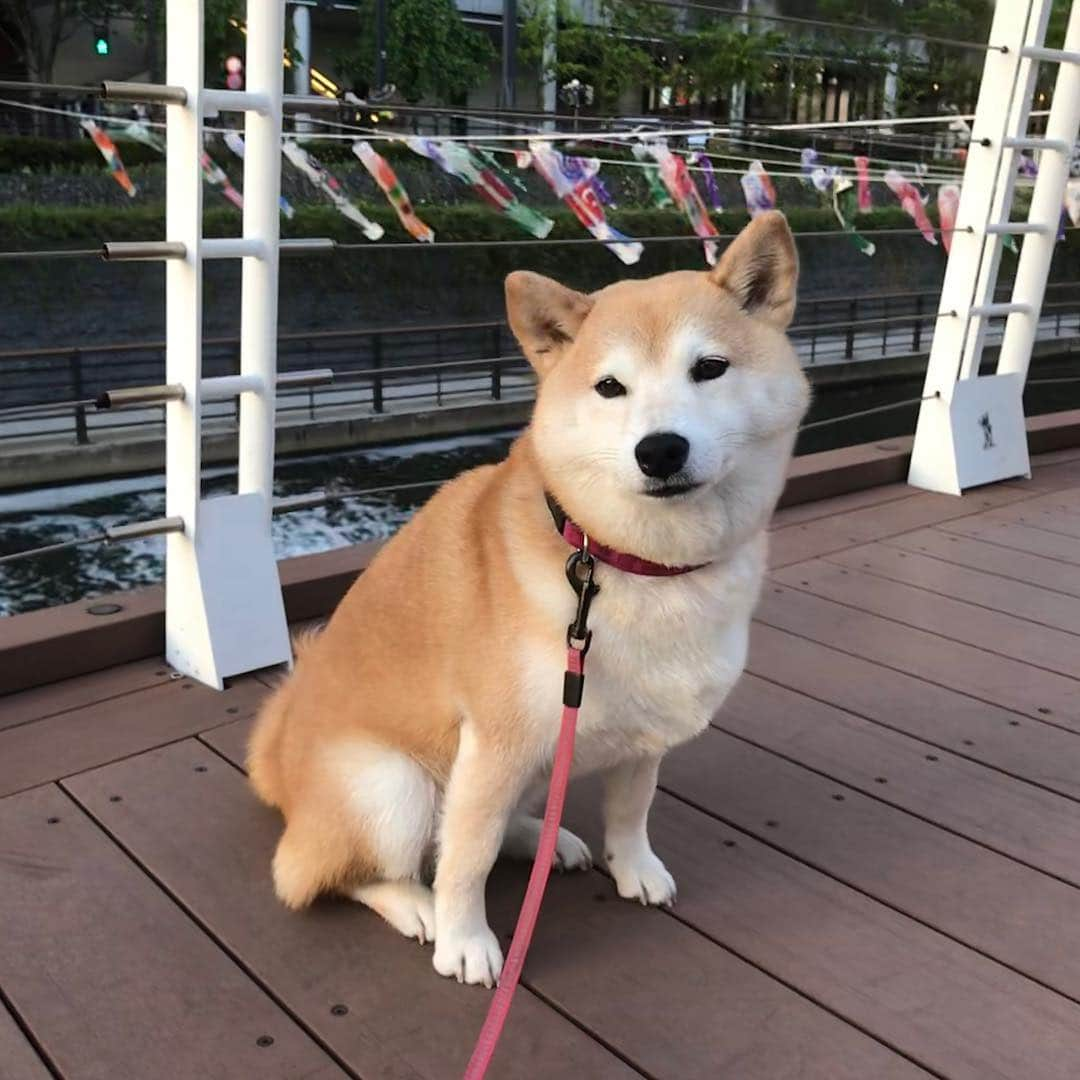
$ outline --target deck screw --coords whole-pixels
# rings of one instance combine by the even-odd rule
[[[1017,720],[1010,720],[1009,723],[1010,726],[1020,726],[1020,722]]]
[[[970,739],[963,739],[962,744],[966,746],[975,746],[974,741]]]
[[[332,1015],[337,1016],[343,1016],[347,1014],[349,1010],[345,1004],[334,1004],[330,1010]]]
[[[1048,707],[1040,706],[1037,711],[1041,714],[1046,715],[1052,714],[1052,710]]]
[[[888,782],[886,777],[882,776],[875,777],[875,782],[879,784],[885,784]]]
[[[59,823],[61,819],[56,816],[52,816],[47,818],[47,823],[51,825]]]
[[[732,848],[736,846],[736,840],[728,839],[723,841],[724,846],[727,847]]]
[[[845,800],[845,796],[840,793],[836,793],[831,797],[836,801],[841,802]]]
[[[119,794],[115,794],[109,797],[109,801],[113,803],[117,803],[122,801],[122,796],[118,795]]]
[[[271,1046],[274,1042],[273,1036],[263,1035],[256,1039],[256,1045],[261,1048],[265,1048]]]
[[[199,764],[194,766],[194,771],[204,773],[207,771],[207,766],[203,764]]]
[[[231,706],[226,709],[227,714],[237,714],[239,711],[239,707]]]
[[[768,819],[765,823],[767,827],[774,828],[778,826],[778,821],[772,819]]]
[[[189,690],[193,688],[193,684],[189,683],[184,683],[181,688],[184,690]]]
[[[932,754],[925,755],[925,759],[930,762],[935,762],[939,760],[937,756]]]

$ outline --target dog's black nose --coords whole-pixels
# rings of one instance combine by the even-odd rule
[[[648,435],[639,441],[635,448],[635,455],[641,471],[647,476],[667,480],[685,466],[688,457],[690,445],[687,439],[677,433],[669,432],[661,432]]]

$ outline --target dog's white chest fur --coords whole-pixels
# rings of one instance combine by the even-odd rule
[[[592,604],[589,623],[594,636],[586,660],[585,692],[579,720],[574,772],[594,771],[630,758],[659,755],[699,734],[713,717],[741,673],[746,659],[749,624],[763,575],[765,542],[763,536],[744,546],[732,561],[673,577],[645,578],[602,567],[597,575],[602,589]],[[541,729],[552,729],[558,718],[564,648],[542,647],[535,641],[525,644],[522,659],[526,708],[530,720]],[[573,610],[573,593],[561,582],[562,597],[545,590],[544,600],[562,634]]]

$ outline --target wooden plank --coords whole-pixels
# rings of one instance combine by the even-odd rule
[[[950,1080],[987,1080],[991,1077],[1071,1078],[1070,1067],[1080,1058],[1080,1012],[1076,1004],[759,841],[662,792],[654,803],[650,819],[651,840],[679,884],[676,916],[894,1048]],[[589,784],[587,792],[574,791],[567,823],[595,845],[599,845],[599,785]]]
[[[923,1070],[663,912],[616,900],[611,882],[595,871],[558,877],[548,889],[529,960],[529,984],[610,1044],[629,1055],[648,1076],[673,1080],[715,1080],[719,1077],[759,1080],[802,1077],[845,1078],[928,1077]],[[494,916],[509,927],[524,886],[525,869],[519,867],[511,874],[496,874],[491,891]],[[518,889],[504,888],[502,882],[515,880]]]
[[[794,635],[762,624],[753,624],[748,669],[765,678],[893,729],[1073,798],[1080,798],[1080,741],[1074,733],[1043,723],[1036,723],[1007,710]]]
[[[162,659],[155,659],[121,665],[47,685],[0,697],[0,730],[113,698],[168,681],[170,676],[170,670]]]
[[[973,518],[954,522],[943,523],[939,526],[943,531],[972,538],[1025,554],[1032,554],[1074,565],[1080,565],[1080,546],[1074,538],[1019,524],[1004,524]]]
[[[1032,478],[1027,481],[1019,481],[1032,490],[1054,491],[1076,486],[1080,481],[1080,459],[1074,446],[1070,448],[1040,455],[1032,460]]]
[[[825,560],[812,560],[774,573],[773,578],[791,588],[803,590],[847,606],[920,629],[1031,665],[1074,678],[1080,677],[1080,643],[1074,635],[1030,623],[1006,613],[987,609],[868,573],[858,567],[841,566]]]
[[[21,790],[188,736],[238,716],[252,716],[268,690],[256,680],[246,677],[220,693],[187,680],[171,681],[150,688],[0,732],[0,795]]]
[[[1053,627],[1074,634],[1080,634],[1080,601],[1062,593],[965,567],[911,551],[905,551],[886,544],[873,544],[828,556],[830,562],[851,568],[859,568],[888,579],[906,583],[940,596],[948,596],[994,610],[1008,613],[1034,624]]]
[[[1076,506],[1066,507],[1062,505],[1043,505],[1031,508],[1029,512],[1016,515],[1015,520],[1022,524],[1071,537],[1080,540],[1080,502]]]
[[[1027,498],[1026,492],[1013,488],[995,485],[961,499],[945,495],[921,493],[883,505],[869,507],[778,530],[770,536],[770,566],[778,567],[945,521],[970,515],[986,509]]]
[[[251,719],[242,718],[209,730],[199,736],[201,740],[240,769],[244,769],[246,761],[246,748],[252,725]]]
[[[772,529],[776,530],[871,506],[878,506],[901,499],[914,497],[918,492],[905,484],[890,484],[856,491],[830,498],[780,508],[774,514],[771,524]]]
[[[161,585],[114,594],[107,598],[121,609],[112,614],[98,616],[89,613],[91,604],[84,600],[0,619],[0,692],[10,693],[107,668],[125,662],[161,656],[164,630],[163,612],[164,590]]]
[[[1080,463],[1080,449],[1073,443],[1067,446],[1038,452],[1031,460],[1032,469],[1033,473],[1040,473],[1052,466],[1061,464]],[[1032,417],[1027,420],[1029,437],[1035,424],[1040,423],[1040,418]],[[1070,423],[1075,424],[1080,417],[1080,412],[1074,410],[1071,414]],[[1057,418],[1064,418],[1066,413],[1058,413]],[[1045,419],[1049,420],[1053,414],[1049,414]]]
[[[1074,884],[1080,884],[1080,807],[1079,803],[871,723],[856,716],[750,675],[738,685],[714,723],[717,727],[815,771]]]
[[[49,1080],[51,1075],[34,1048],[5,1008],[0,1003],[0,1074],[7,1080]]]
[[[0,981],[9,1000],[62,1075],[87,1080],[114,1080],[118,1077],[316,1077],[343,1077],[341,1069],[147,878],[60,790],[49,786],[0,800]]]
[[[662,773],[662,786],[689,802],[827,874],[1076,1000],[1080,999],[1080,893],[1078,889],[782,759],[725,733],[711,729],[695,742],[669,755]]]
[[[779,585],[766,589],[757,612],[757,620],[959,691],[986,702],[998,704],[1037,719],[1046,717],[1071,730],[1080,731],[1080,685],[1074,680],[914,628]]]
[[[1011,504],[978,514],[978,520],[985,523],[1026,524],[1034,527],[1063,532],[1067,535],[1080,536],[1080,487],[1044,493],[1016,504]]]
[[[440,977],[432,970],[430,952],[394,933],[373,912],[349,902],[323,902],[301,915],[289,912],[274,898],[269,875],[270,859],[281,828],[279,815],[257,804],[241,772],[193,739],[66,780],[65,786],[186,909],[343,1060],[362,1077],[443,1078],[461,1075],[491,996]],[[530,993],[520,993],[492,1075],[518,1078],[566,1075],[625,1078],[635,1074],[618,1059]],[[336,1004],[349,1009],[343,1017],[331,1011]]]
[[[596,874],[574,874],[551,883],[527,970],[526,983],[655,1077],[685,1077],[729,1075],[770,1078],[789,1075],[799,1059],[806,1074],[836,1077],[851,1075],[913,1075],[907,1062],[882,1053],[881,1048],[786,992],[747,965],[636,905],[615,904],[611,884]],[[524,886],[524,867],[498,868],[488,892],[493,924],[507,934],[513,925]],[[245,725],[237,723],[204,736],[233,755],[241,755],[246,736]],[[725,1016],[725,1024],[715,1025],[715,1015]],[[533,1075],[546,1075],[539,1067]]]
[[[1080,597],[1080,570],[1068,564],[1042,558],[1029,552],[1022,559],[1013,551],[1006,548],[933,529],[927,529],[887,539],[886,544],[908,551],[926,555],[954,564],[1060,592],[1073,597]]]

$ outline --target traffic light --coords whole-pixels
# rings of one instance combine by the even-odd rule
[[[101,57],[108,56],[110,52],[109,34],[107,25],[97,25],[94,29],[94,50],[96,55]]]

